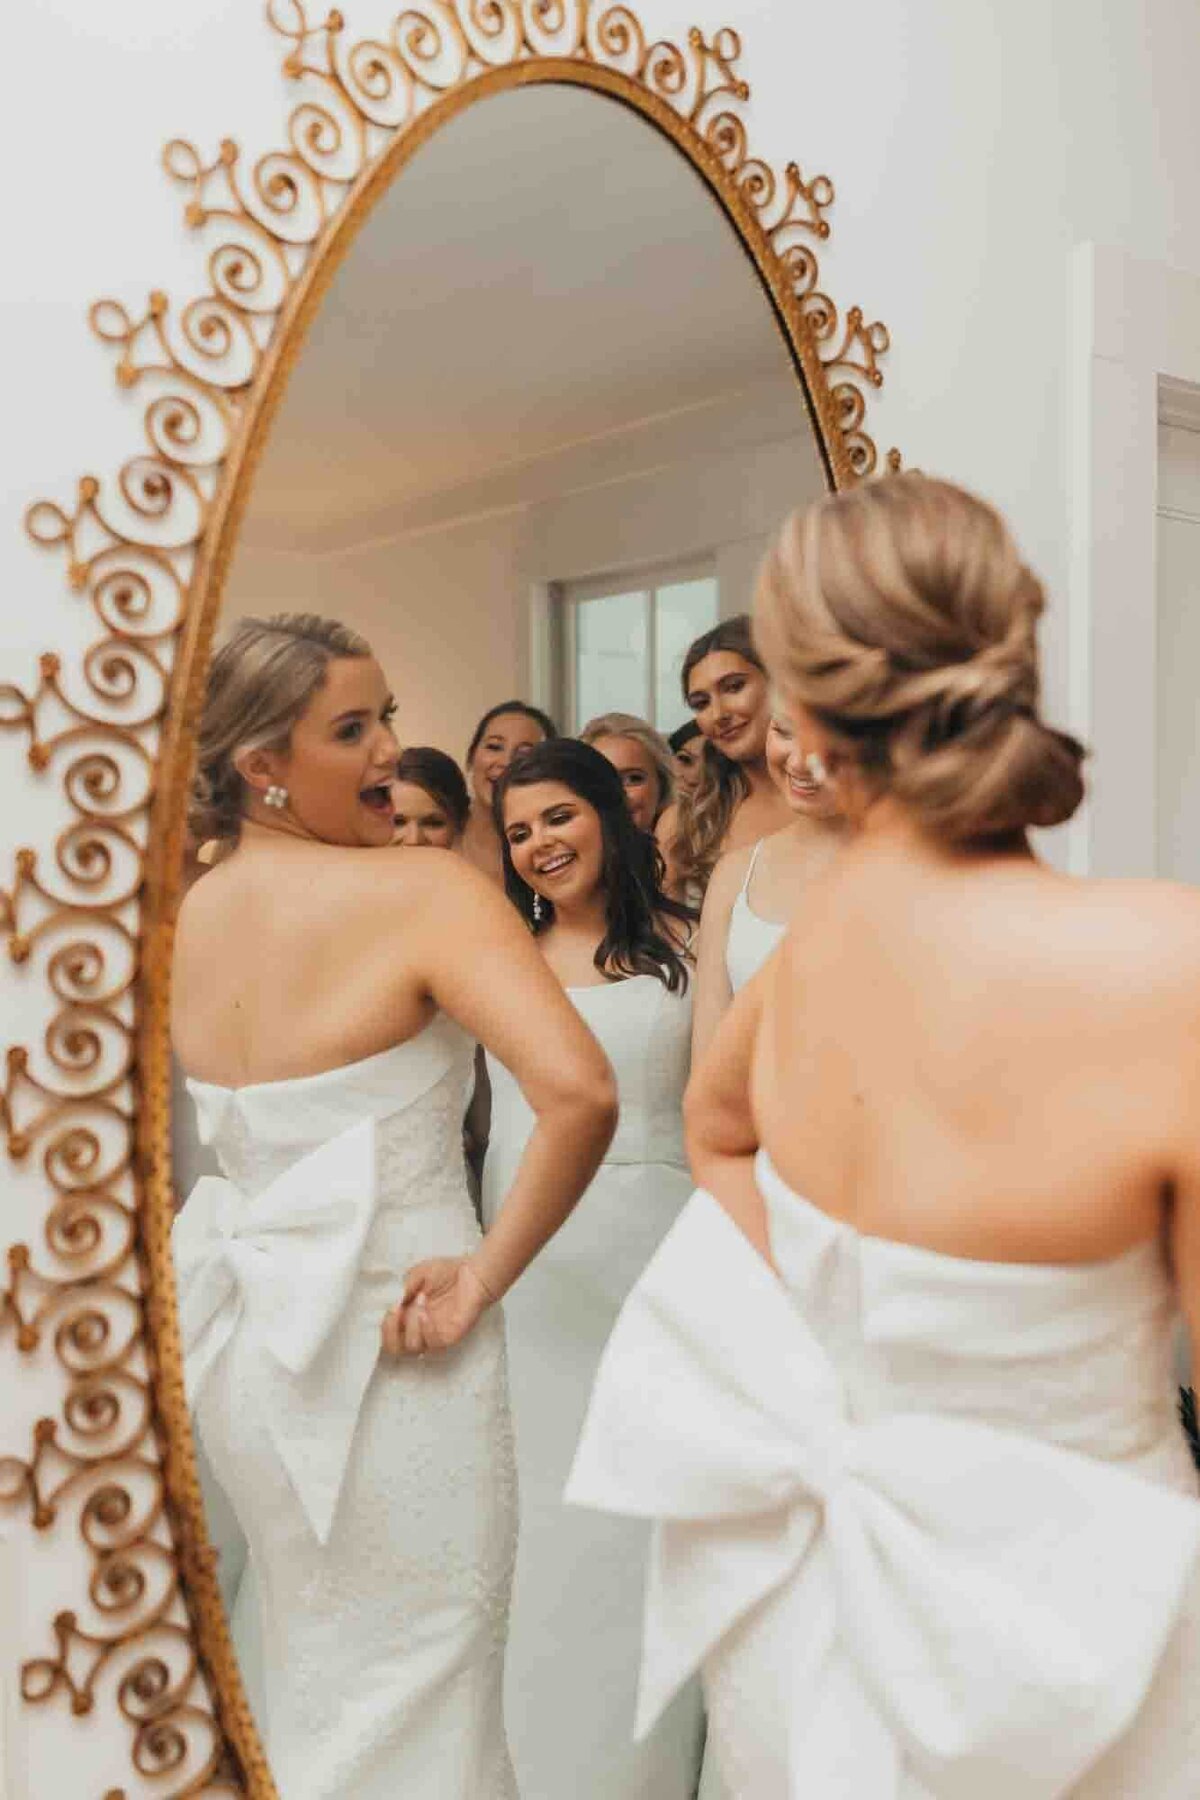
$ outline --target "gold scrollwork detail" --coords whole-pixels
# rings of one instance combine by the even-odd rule
[[[274,1794],[227,1635],[187,1425],[170,1259],[169,1072],[165,1008],[190,747],[220,590],[257,455],[315,309],[370,209],[414,149],[456,111],[501,88],[545,81],[589,87],[637,109],[691,161],[739,234],[782,326],[831,480],[841,487],[876,471],[879,456],[864,423],[889,334],[855,306],[842,315],[821,286],[817,250],[829,238],[834,185],[791,162],[780,170],[751,154],[739,33],[730,28],[653,41],[631,6],[592,0],[425,0],[401,8],[384,36],[353,39],[339,10],[312,17],[304,0],[267,0],[267,22],[284,46],[283,73],[299,90],[282,146],[247,163],[231,138],[207,154],[182,138],[164,147],[163,169],[184,194],[183,224],[206,239],[208,288],[177,310],[156,290],[139,307],[104,298],[88,314],[92,331],[114,354],[117,385],[144,393],[143,444],[107,482],[84,475],[71,502],[40,500],[25,515],[29,537],[65,556],[67,581],[95,620],[82,656],[43,655],[29,684],[0,683],[0,737],[16,737],[35,776],[53,774],[65,818],[48,858],[21,848],[0,898],[0,929],[15,980],[42,982],[50,1011],[37,1050],[11,1045],[0,1078],[0,1134],[12,1162],[45,1182],[48,1199],[39,1245],[12,1243],[0,1268],[0,1340],[10,1331],[19,1365],[49,1351],[65,1388],[59,1416],[37,1419],[28,1444],[0,1448],[0,1505],[21,1510],[39,1533],[71,1520],[91,1566],[84,1595],[56,1616],[21,1672],[24,1699],[80,1716],[108,1706],[127,1723],[132,1771],[161,1796]]]

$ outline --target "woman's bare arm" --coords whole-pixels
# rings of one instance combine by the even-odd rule
[[[751,851],[741,850],[721,858],[714,871],[702,907],[699,932],[692,1032],[692,1051],[693,1067],[702,1058],[733,998],[726,962],[726,951],[732,908],[746,871]]]
[[[506,1200],[472,1261],[490,1296],[499,1298],[563,1222],[591,1180],[611,1140],[617,1117],[616,1084],[606,1056],[549,970],[512,904],[486,879],[460,861],[445,858],[426,894],[417,919],[409,921],[409,956],[422,973],[433,1001],[512,1072],[535,1116],[535,1126]]]
[[[694,1070],[684,1100],[685,1137],[690,1164],[697,1183],[721,1203],[760,1253],[770,1262],[771,1258],[766,1210],[754,1176],[754,1157],[760,1144],[751,1101],[751,1080],[754,1055],[763,1017],[765,999],[780,953],[778,949],[759,972],[734,998]]]

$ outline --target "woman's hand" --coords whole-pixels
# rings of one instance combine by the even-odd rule
[[[414,1266],[407,1276],[402,1300],[386,1314],[383,1325],[383,1345],[387,1353],[398,1356],[448,1350],[464,1340],[494,1299],[469,1257],[431,1259]]]

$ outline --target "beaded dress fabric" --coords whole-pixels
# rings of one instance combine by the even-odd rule
[[[494,1308],[453,1352],[397,1361],[381,1356],[380,1326],[411,1265],[430,1256],[468,1253],[480,1238],[461,1156],[461,1123],[473,1047],[453,1023],[441,1016],[415,1038],[376,1056],[309,1078],[231,1089],[189,1080],[203,1138],[216,1151],[222,1174],[200,1179],[175,1223],[174,1241],[189,1396],[201,1449],[247,1543],[248,1565],[234,1609],[234,1636],[282,1800],[391,1800],[400,1793],[449,1800],[516,1800],[502,1717],[502,1667],[516,1535],[516,1490],[502,1319]]]

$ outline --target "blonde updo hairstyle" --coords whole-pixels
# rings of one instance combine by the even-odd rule
[[[198,752],[189,805],[188,826],[194,842],[238,841],[247,790],[233,760],[240,752],[259,749],[286,750],[293,728],[325,681],[331,661],[372,655],[368,642],[344,624],[308,613],[280,613],[265,619],[249,618],[240,621],[211,661],[198,737]]]
[[[979,499],[949,483],[908,471],[861,484],[787,518],[763,565],[756,599],[756,635],[784,701],[798,702],[849,748],[869,789],[894,796],[921,824],[944,840],[957,843],[1003,838],[1070,819],[1084,797],[1081,744],[1042,721],[1036,629],[1046,598],[998,513]]]

